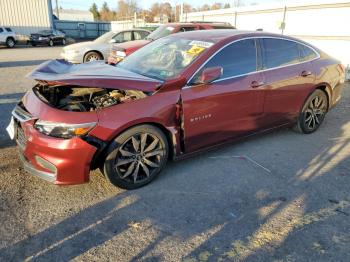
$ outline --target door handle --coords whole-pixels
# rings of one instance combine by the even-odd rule
[[[257,88],[265,84],[263,81],[252,81],[251,84],[252,89],[253,88]]]
[[[301,75],[302,77],[306,77],[312,74],[310,71],[304,71],[306,70],[302,71]]]

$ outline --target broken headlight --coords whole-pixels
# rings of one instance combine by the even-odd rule
[[[95,122],[78,124],[70,124],[53,122],[41,120],[37,120],[39,121],[36,121],[34,127],[40,132],[46,135],[59,138],[71,138],[77,136],[81,136],[87,134],[96,124]]]

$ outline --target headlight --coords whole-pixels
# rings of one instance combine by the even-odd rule
[[[54,137],[63,138],[71,138],[77,136],[81,136],[87,134],[96,124],[95,122],[79,124],[73,124],[59,123],[41,120],[37,120],[39,121],[36,121],[34,127],[40,132],[46,135]]]

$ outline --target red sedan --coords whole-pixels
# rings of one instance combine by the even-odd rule
[[[23,98],[13,111],[13,118],[7,129],[11,137],[16,139],[25,168],[28,172],[60,185],[75,184],[89,181],[89,171],[99,167],[110,182],[117,186],[128,189],[138,188],[152,181],[165,166],[168,159],[179,159],[230,141],[284,126],[295,127],[299,132],[307,134],[316,131],[322,123],[326,114],[341,97],[341,89],[344,76],[344,68],[339,62],[313,46],[294,38],[266,33],[226,30],[210,30],[175,34],[155,41],[137,51],[115,66],[97,62],[75,65],[59,60],[45,62],[28,76],[37,80],[37,84]]]

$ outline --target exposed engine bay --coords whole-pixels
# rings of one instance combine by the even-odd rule
[[[33,89],[34,93],[42,100],[51,106],[65,111],[86,112],[93,111],[115,105],[129,102],[147,97],[149,95],[144,92],[135,90],[123,90],[92,87],[68,86],[51,86],[42,84],[38,84]]]

